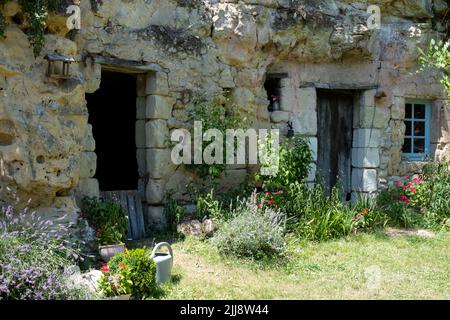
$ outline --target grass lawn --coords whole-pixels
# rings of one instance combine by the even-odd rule
[[[190,238],[174,244],[174,265],[175,283],[167,285],[165,299],[172,299],[450,299],[450,233],[441,233],[432,238],[426,238],[415,236],[399,236],[391,237],[378,232],[377,234],[361,234],[338,240],[317,244],[313,243],[289,241],[286,258],[274,263],[259,263],[221,257],[208,242]]]

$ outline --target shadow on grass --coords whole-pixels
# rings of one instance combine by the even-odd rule
[[[182,279],[182,275],[180,274],[173,274],[171,278],[170,282],[165,284],[159,285],[156,289],[154,293],[152,298],[146,299],[149,300],[159,300],[164,298],[168,295],[171,290],[174,290],[174,286],[178,285]]]

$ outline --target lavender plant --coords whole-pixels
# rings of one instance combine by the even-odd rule
[[[50,221],[37,217],[35,213],[29,213],[28,207],[22,210],[15,210],[20,201],[17,198],[15,203],[2,207],[0,211],[0,300],[38,300],[85,299],[90,298],[88,291],[69,282],[68,271],[80,257],[77,250],[71,241],[64,236],[70,233],[66,224],[55,224]]]

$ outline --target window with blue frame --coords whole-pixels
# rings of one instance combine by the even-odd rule
[[[422,161],[431,156],[430,130],[431,114],[431,105],[430,101],[424,100],[406,100],[405,107],[405,123],[406,127],[405,138],[403,148],[403,157],[409,160]]]

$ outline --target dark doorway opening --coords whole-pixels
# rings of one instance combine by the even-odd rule
[[[100,89],[94,93],[86,95],[88,109],[89,111],[89,122],[93,127],[93,135],[96,142],[97,168],[95,178],[98,179],[101,191],[129,190],[138,190],[138,167],[136,154],[137,150],[135,139],[136,109],[136,77],[130,74],[103,71],[102,73]]]
[[[318,90],[318,161],[317,165],[318,169],[318,173],[328,191],[339,183],[342,188],[344,200],[348,201],[351,200],[351,180],[352,164],[351,157],[353,134],[353,113],[354,95],[352,92],[333,90]]]

